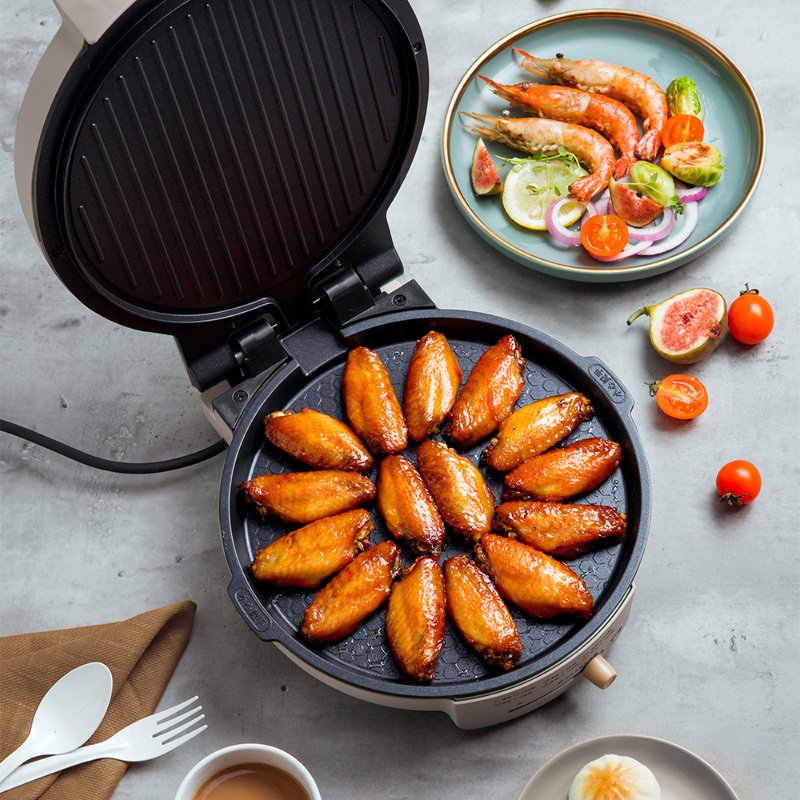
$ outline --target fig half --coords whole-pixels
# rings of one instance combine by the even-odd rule
[[[502,182],[496,167],[488,150],[482,139],[478,137],[473,155],[471,170],[471,181],[474,192],[480,196],[497,194],[502,191]]]
[[[629,225],[635,227],[642,227],[654,221],[663,210],[662,206],[654,200],[639,193],[628,185],[615,180],[611,178],[608,185],[613,211]]]
[[[727,331],[727,309],[725,299],[716,291],[705,288],[696,288],[681,292],[657,304],[642,307],[633,313],[627,321],[628,326],[645,313],[650,319],[650,341],[656,351],[664,358],[675,363],[686,364],[697,362],[711,354],[722,341]]]

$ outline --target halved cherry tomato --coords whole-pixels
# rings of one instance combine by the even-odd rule
[[[774,325],[774,316],[771,306],[764,298],[760,296],[757,289],[752,289],[746,284],[745,289],[731,304],[728,310],[728,325],[731,335],[739,342],[750,345],[759,343],[768,337]]]
[[[759,494],[762,483],[760,474],[757,468],[750,462],[742,460],[735,460],[724,465],[720,470],[716,479],[716,487],[721,500],[733,506],[740,506],[752,502]]]
[[[658,406],[661,411],[672,418],[684,420],[695,418],[704,412],[708,404],[708,394],[703,384],[695,377],[683,374],[673,374],[659,381],[650,384],[651,395],[655,397]]]
[[[615,215],[596,215],[591,217],[582,226],[580,236],[582,245],[592,255],[603,258],[614,256],[622,252],[628,242],[629,234],[627,226],[623,219]]]
[[[702,121],[698,118],[692,115],[684,114],[678,114],[668,118],[662,130],[662,140],[665,148],[675,144],[693,141],[698,141],[702,142],[704,138],[704,127]]]

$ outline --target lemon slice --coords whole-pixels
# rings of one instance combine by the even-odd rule
[[[534,160],[517,163],[506,176],[502,196],[502,201],[505,212],[514,222],[523,227],[534,230],[546,230],[545,215],[547,210],[552,203],[569,195],[569,184],[588,173],[575,163],[560,159]],[[570,200],[562,205],[557,219],[563,226],[569,226],[578,220],[585,210],[585,205],[576,200]]]

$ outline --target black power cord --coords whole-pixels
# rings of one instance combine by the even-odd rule
[[[31,442],[58,454],[97,469],[126,474],[151,474],[172,471],[200,463],[217,455],[226,449],[227,445],[222,439],[198,452],[162,461],[135,463],[115,461],[98,457],[84,452],[32,430],[8,421],[0,419],[0,432],[8,433]]]

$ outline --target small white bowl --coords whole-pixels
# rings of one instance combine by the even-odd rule
[[[227,768],[242,764],[261,764],[278,767],[296,779],[309,795],[310,800],[321,800],[320,792],[312,776],[303,764],[287,752],[271,746],[251,743],[230,746],[211,753],[194,766],[182,781],[173,800],[192,800],[197,792],[210,777]]]

